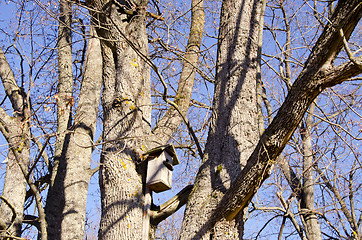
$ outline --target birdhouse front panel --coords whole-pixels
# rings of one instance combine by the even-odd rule
[[[146,181],[147,187],[148,187],[153,191],[157,193],[171,189],[172,176],[173,164],[173,159],[170,154],[169,155],[166,151],[162,151],[161,154],[148,161],[147,176]]]

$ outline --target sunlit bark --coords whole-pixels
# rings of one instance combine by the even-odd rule
[[[275,163],[277,158],[299,124],[302,118],[310,105],[323,89],[333,86],[361,73],[362,70],[356,62],[360,62],[361,58],[339,65],[341,66],[333,67],[332,63],[343,46],[343,40],[339,32],[342,29],[347,39],[353,31],[362,15],[362,7],[359,1],[339,1],[332,17],[332,23],[328,24],[319,38],[308,59],[302,72],[294,83],[283,104],[272,122],[260,138],[259,142],[249,159],[246,165],[219,203],[212,216],[205,221],[198,233],[202,233],[212,228],[220,219],[225,218],[231,220],[236,217],[238,213],[246,207],[256,192],[259,187],[269,175]],[[334,28],[339,25],[339,29]]]
[[[26,191],[27,184],[26,180],[26,176],[30,161],[29,155],[30,139],[29,121],[30,113],[27,95],[22,88],[18,86],[17,82],[3,51],[0,48],[0,77],[7,96],[12,104],[13,116],[8,115],[3,108],[0,108],[0,130],[7,141],[9,146],[7,160],[5,180],[2,197],[8,200],[9,204],[6,204],[3,200],[0,209],[0,217],[3,219],[5,226],[1,226],[3,236],[11,236],[20,237]],[[16,215],[13,214],[15,210]]]
[[[215,209],[217,201],[233,183],[236,177],[245,165],[248,158],[254,148],[259,135],[256,90],[257,80],[258,50],[258,42],[260,24],[262,1],[224,1],[222,7],[218,47],[217,70],[213,108],[213,116],[211,124],[204,158],[198,174],[186,209],[182,228],[181,239],[238,239],[243,237],[243,213],[231,222],[224,221],[218,224],[210,231],[204,230],[203,226]]]
[[[47,220],[49,237],[54,240],[59,239],[61,234],[62,212],[64,208],[64,179],[66,172],[65,154],[69,145],[69,137],[67,131],[71,124],[71,109],[74,101],[73,94],[72,41],[72,33],[71,29],[72,21],[72,4],[66,0],[61,0],[60,5],[59,17],[58,38],[57,50],[58,56],[58,86],[56,98],[57,108],[57,136],[53,163],[50,170],[51,172],[50,184],[46,206],[46,216]]]

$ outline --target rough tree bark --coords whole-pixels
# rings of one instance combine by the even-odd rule
[[[331,18],[315,45],[302,71],[290,90],[283,104],[272,122],[262,135],[256,147],[248,160],[246,165],[236,179],[219,203],[212,215],[208,219],[198,218],[200,229],[193,235],[196,235],[195,239],[200,239],[202,235],[210,229],[219,221],[223,219],[232,220],[247,206],[259,187],[269,175],[275,164],[276,160],[297,127],[308,108],[314,100],[325,88],[333,86],[361,73],[362,71],[361,57],[352,59],[349,61],[338,66],[333,66],[334,60],[344,46],[342,35],[348,40],[362,15],[362,6],[359,1],[339,1]]]
[[[240,173],[257,142],[259,136],[257,99],[256,92],[258,66],[258,39],[261,19],[262,1],[255,1],[227,0],[223,1],[220,22],[217,63],[212,119],[204,157],[199,171],[186,209],[182,228],[181,239],[238,239],[243,237],[243,214],[241,214],[232,222],[223,221],[219,223],[210,231],[202,231],[202,225],[210,216],[215,209],[217,202],[223,195]]]
[[[60,1],[60,15],[58,50],[58,69],[59,75],[57,101],[57,137],[53,167],[51,174],[51,180],[49,192],[47,198],[46,212],[48,227],[49,239],[82,239],[84,232],[85,212],[89,181],[92,174],[90,164],[98,112],[102,82],[102,58],[99,40],[94,29],[91,27],[83,73],[82,83],[76,113],[72,123],[71,114],[71,109],[74,103],[73,96],[73,87],[72,56],[71,47],[72,43],[71,36],[71,3],[67,1]]]
[[[99,231],[99,239],[141,239],[142,233],[143,199],[142,178],[137,169],[137,154],[148,147],[145,138],[151,134],[150,117],[151,110],[150,85],[150,69],[144,58],[148,53],[148,46],[145,24],[145,14],[148,1],[135,1],[133,6],[125,3],[124,8],[135,11],[135,15],[129,15],[116,5],[108,1],[93,2],[99,8],[105,13],[99,16],[101,27],[97,29],[99,35],[104,38],[101,42],[103,61],[103,83],[102,104],[104,113],[103,124],[103,146],[101,159],[100,176],[101,200],[102,213]]]
[[[73,93],[72,42],[71,24],[72,22],[72,4],[66,0],[61,0],[60,2],[58,36],[57,52],[58,56],[58,86],[56,98],[57,108],[57,133],[53,163],[50,169],[50,181],[46,204],[45,208],[48,227],[47,231],[50,239],[60,239],[61,236],[62,212],[64,208],[64,178],[66,169],[65,154],[69,145],[69,135],[67,131],[71,124],[71,113]]]
[[[3,221],[1,224],[2,235],[6,240],[6,236],[11,236],[20,237],[23,217],[23,211],[27,185],[26,178],[30,161],[29,155],[30,137],[30,129],[29,125],[30,115],[30,110],[28,102],[28,97],[23,88],[18,86],[13,72],[10,67],[3,51],[0,48],[0,77],[7,96],[12,104],[13,116],[9,116],[3,108],[0,108],[0,130],[7,141],[9,146],[7,161],[5,181],[2,196],[8,203],[2,201],[0,208],[0,216]]]
[[[102,60],[100,42],[95,32],[91,27],[91,37],[88,42],[87,53],[84,72],[77,110],[74,119],[74,123],[71,128],[72,133],[69,138],[69,146],[65,155],[66,169],[64,180],[64,208],[62,214],[61,235],[61,239],[83,239],[86,209],[86,205],[88,189],[88,185],[91,177],[94,172],[90,167],[91,161],[91,157],[94,147],[95,133],[100,97],[102,82]]]
[[[101,1],[90,1],[89,5],[103,12],[97,18],[101,26],[96,30],[103,39],[101,42],[104,65],[103,70],[104,87],[102,97],[102,102],[104,114],[103,147],[101,162],[100,177],[102,212],[99,234],[99,239],[141,239],[142,233],[143,199],[144,189],[142,189],[145,174],[138,164],[140,154],[148,149],[161,144],[166,144],[183,119],[180,114],[185,116],[190,102],[201,40],[204,21],[203,1],[193,1],[192,13],[193,17],[189,41],[184,58],[184,64],[175,100],[169,103],[175,108],[170,108],[152,133],[150,123],[151,100],[150,96],[150,66],[157,72],[156,68],[148,59],[148,46],[145,23],[146,8],[148,1],[134,1],[133,5]],[[166,93],[165,100],[169,101]]]

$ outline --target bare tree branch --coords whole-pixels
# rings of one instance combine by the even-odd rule
[[[9,98],[12,104],[13,108],[15,114],[21,115],[23,114],[24,104],[24,90],[19,87],[16,82],[13,71],[12,71],[4,53],[0,47],[0,77],[2,81],[6,94]]]
[[[315,169],[320,176],[321,177],[328,188],[334,195],[337,199],[341,207],[341,210],[345,216],[347,220],[354,232],[359,233],[359,231],[357,223],[349,211],[345,202],[343,198],[340,194],[340,193],[336,187],[332,185],[321,169],[320,169],[316,166],[314,166]]]
[[[187,203],[188,197],[191,192],[193,185],[189,185],[184,188],[172,198],[171,199],[152,210],[151,208],[151,214],[150,216],[152,225],[157,225],[171,215],[181,208],[181,207]]]
[[[23,219],[23,223],[29,224],[36,227],[38,230],[39,231],[41,230],[40,226],[39,217],[31,215],[25,215]]]
[[[225,217],[229,220],[233,219],[239,212],[247,206],[259,187],[270,174],[278,156],[282,151],[303,117],[309,106],[314,100],[325,88],[333,86],[361,73],[362,71],[359,67],[352,62],[348,62],[337,67],[330,66],[343,46],[343,41],[339,34],[339,29],[344,29],[346,38],[350,36],[362,15],[362,6],[358,0],[353,1],[339,1],[332,17],[333,23],[327,25],[314,47],[312,52],[307,61],[303,70],[298,78],[294,83],[284,102],[273,121],[265,131],[261,137],[259,142],[244,168],[218,205],[212,216],[204,225],[202,232],[212,227],[216,222]]]

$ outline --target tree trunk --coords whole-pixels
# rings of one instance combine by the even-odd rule
[[[136,1],[137,14],[130,16],[122,12],[120,8],[110,2],[105,5],[106,14],[100,16],[100,22],[104,28],[99,28],[97,33],[105,39],[101,41],[103,60],[103,80],[104,84],[102,98],[102,104],[104,113],[103,138],[104,143],[102,151],[100,173],[101,202],[102,212],[99,233],[99,239],[142,239],[143,193],[142,185],[143,179],[137,168],[137,154],[148,147],[145,140],[151,133],[150,118],[151,109],[150,88],[150,71],[145,59],[148,53],[148,45],[145,24],[145,12],[148,1]]]
[[[152,131],[153,134],[150,139],[149,144],[153,147],[167,143],[172,137],[172,135],[186,117],[190,105],[197,65],[199,61],[200,49],[205,20],[204,5],[204,0],[191,0],[191,23],[188,41],[183,61],[183,65],[176,95],[173,103],[167,102],[173,106],[171,106]],[[173,208],[168,206],[166,210],[160,210],[160,212],[148,211],[149,216],[145,217],[145,222],[149,217],[151,226],[149,233],[149,239],[155,239],[156,228],[159,223],[174,213],[186,203],[187,197],[181,197],[182,200],[178,201],[178,204],[172,202],[177,206]],[[167,87],[164,90],[164,99],[168,102],[167,95]],[[192,187],[188,187],[185,195],[189,196],[190,188]],[[199,154],[202,155],[202,154],[199,148]]]
[[[104,62],[103,73],[104,86],[102,98],[103,112],[104,110],[103,150],[101,158],[100,184],[101,188],[102,214],[99,235],[99,239],[141,239],[142,233],[143,200],[145,171],[138,164],[140,154],[150,148],[167,143],[186,115],[190,102],[198,59],[204,22],[203,1],[195,0],[192,4],[192,18],[191,29],[180,79],[175,101],[169,103],[173,105],[160,121],[151,134],[150,115],[151,110],[149,65],[153,66],[148,57],[148,46],[145,24],[145,11],[148,1],[137,1],[132,9],[136,14],[132,16],[123,11],[133,6],[93,1],[92,5],[104,10],[105,15],[99,15],[99,21],[104,28],[99,28],[98,32],[104,39],[102,43],[102,50]],[[169,101],[166,93],[165,100]]]
[[[50,239],[56,240],[61,238],[62,212],[64,208],[64,193],[65,195],[64,181],[66,170],[65,154],[69,145],[69,135],[67,131],[71,124],[71,114],[73,91],[72,48],[72,39],[71,30],[72,14],[71,3],[66,0],[61,0],[60,3],[58,38],[57,52],[58,54],[58,91],[56,96],[57,108],[57,136],[55,146],[54,160],[50,170],[51,172],[51,178],[47,198],[45,210],[48,227],[47,231]]]
[[[243,214],[241,214],[232,222],[221,221],[210,232],[202,231],[202,227],[215,209],[217,200],[220,199],[233,182],[236,176],[240,173],[256,144],[259,134],[257,118],[258,114],[257,107],[256,84],[258,57],[258,40],[261,16],[262,1],[240,1],[228,0],[223,2],[220,23],[217,64],[217,73],[216,78],[212,120],[204,157],[199,171],[186,209],[182,228],[181,239],[238,239],[243,237]]]
[[[100,42],[91,26],[91,37],[88,43],[87,53],[84,72],[77,110],[74,120],[74,124],[72,128],[73,133],[70,136],[65,159],[66,165],[66,170],[64,178],[64,207],[61,228],[61,239],[83,239],[86,210],[86,203],[88,191],[88,185],[93,172],[90,168],[91,156],[93,149],[94,138],[98,113],[102,81],[102,60]]]
[[[53,186],[57,173],[59,162],[64,158],[67,142],[65,139],[67,137],[66,132],[71,124],[71,108],[72,106],[71,101],[73,94],[73,90],[72,45],[72,33],[71,29],[72,17],[72,4],[67,0],[61,0],[59,5],[60,5],[58,36],[58,43],[57,47],[58,59],[58,89],[56,97],[57,109],[57,136],[55,150],[53,167],[51,177],[51,187]]]
[[[306,213],[302,214],[305,224],[305,229],[307,238],[313,240],[318,240],[322,239],[320,229],[319,222],[315,213],[314,200],[314,189],[315,181],[313,177],[313,160],[314,162],[312,147],[312,138],[311,133],[312,119],[313,111],[314,113],[315,104],[312,104],[309,110],[306,120],[302,125],[301,132],[303,147],[303,182],[301,208],[302,212],[306,211]]]
[[[166,143],[171,139],[172,135],[183,120],[181,115],[186,116],[189,108],[193,89],[196,70],[199,61],[200,49],[205,19],[204,13],[203,0],[191,0],[191,24],[185,53],[183,57],[183,66],[174,102],[173,103],[177,106],[179,111],[173,107],[170,107],[163,117],[157,124],[152,131],[154,135],[152,142],[152,144],[157,144],[162,145]]]
[[[0,209],[1,218],[5,221],[6,227],[10,227],[6,230],[6,235],[10,235],[20,237],[21,233],[25,198],[27,187],[26,179],[22,170],[27,170],[29,165],[29,135],[25,135],[28,131],[23,132],[24,128],[21,122],[14,121],[14,124],[10,133],[11,138],[9,142],[9,152],[7,158],[7,162],[5,179],[3,192],[2,193],[2,197],[6,199],[15,211],[16,215],[15,217],[13,211],[3,200]],[[12,151],[17,151],[17,158]]]
[[[20,237],[22,224],[25,198],[27,186],[26,178],[30,161],[29,155],[30,141],[30,125],[29,127],[30,112],[27,95],[24,90],[17,85],[14,75],[5,56],[4,52],[0,48],[0,75],[5,92],[12,105],[13,113],[12,117],[7,114],[4,109],[0,107],[0,131],[8,142],[9,148],[4,186],[2,194],[3,201],[0,207],[0,216],[4,221],[1,228],[7,228],[3,236],[11,236]]]
[[[269,127],[265,130],[252,154],[249,158],[245,166],[230,188],[224,195],[223,199],[219,202],[217,208],[202,226],[199,232],[202,233],[210,229],[218,222],[225,218],[231,221],[241,211],[247,206],[259,187],[270,174],[277,158],[291,137],[301,120],[310,105],[322,90],[340,83],[362,72],[361,63],[361,57],[334,67],[332,63],[343,47],[343,39],[340,34],[342,30],[346,39],[348,39],[353,31],[362,15],[362,5],[357,1],[339,1],[332,16],[331,21],[325,28],[318,40],[305,64],[303,70],[293,85],[284,102]]]

